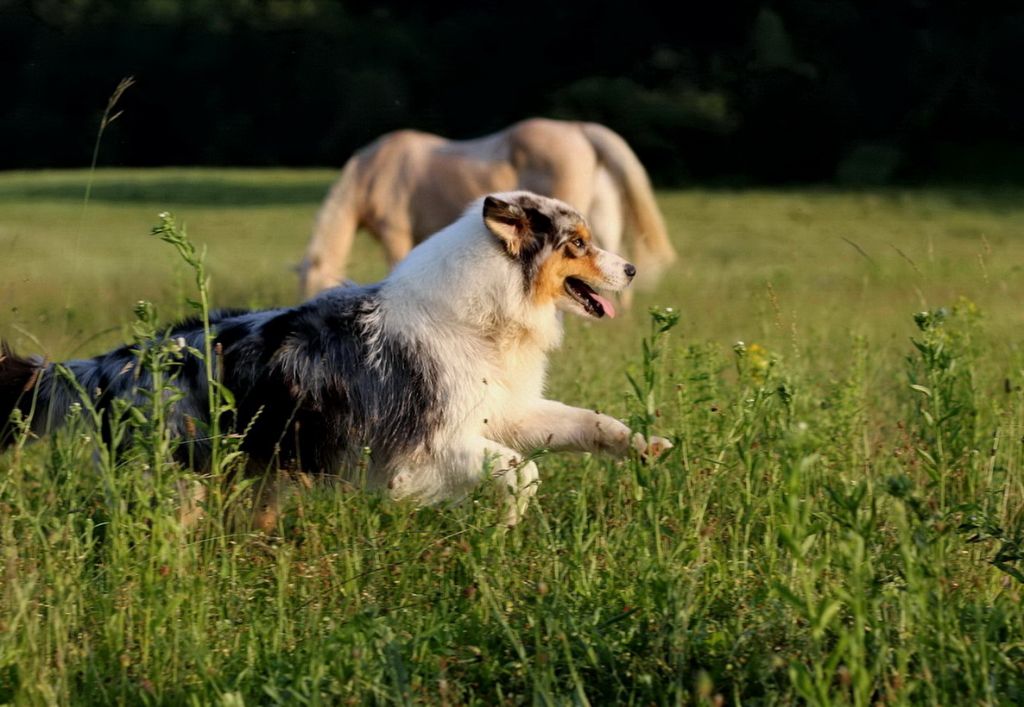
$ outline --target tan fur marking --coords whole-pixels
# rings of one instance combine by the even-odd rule
[[[577,258],[566,258],[561,251],[556,251],[544,261],[538,272],[534,283],[532,297],[535,304],[540,305],[555,301],[564,294],[564,284],[567,277],[575,277],[588,283],[600,283],[604,278],[600,269],[597,265],[593,253]]]
[[[572,229],[575,234],[585,242],[589,244],[592,240],[592,235],[588,227],[583,223],[578,224]]]

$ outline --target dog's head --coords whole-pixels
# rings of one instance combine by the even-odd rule
[[[528,192],[519,191],[487,196],[483,202],[483,221],[507,256],[520,266],[528,298],[536,305],[554,304],[560,309],[595,318],[615,317],[614,305],[598,291],[619,291],[626,287],[637,273],[635,267],[619,256],[599,248],[594,244],[589,227],[581,214],[563,202]]]

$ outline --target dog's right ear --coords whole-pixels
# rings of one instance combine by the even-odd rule
[[[488,195],[483,202],[483,220],[488,229],[502,241],[508,253],[514,257],[519,255],[527,241],[533,238],[529,216],[522,207]]]

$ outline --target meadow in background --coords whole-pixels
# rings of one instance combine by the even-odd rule
[[[203,703],[379,701],[445,703],[616,700],[649,703],[1018,703],[1024,699],[1024,351],[1024,210],[1021,191],[792,189],[660,191],[659,200],[681,260],[654,293],[638,293],[632,313],[609,322],[568,321],[564,347],[552,359],[550,389],[559,400],[597,408],[677,440],[672,454],[654,466],[553,454],[542,458],[539,500],[515,532],[499,533],[489,502],[420,510],[360,492],[318,492],[291,508],[278,542],[230,529],[215,512],[189,532],[176,523],[172,488],[179,472],[164,464],[155,446],[120,463],[96,464],[89,430],[78,428],[0,458],[0,701]],[[294,272],[333,171],[105,170],[95,174],[89,203],[83,206],[86,172],[0,173],[0,332],[20,350],[56,359],[93,355],[131,338],[136,300],[151,300],[164,323],[192,313],[193,275],[167,245],[148,234],[160,211],[172,211],[206,250],[214,306],[275,306],[297,301]],[[352,279],[367,283],[385,274],[375,243],[361,237],[351,260]]]

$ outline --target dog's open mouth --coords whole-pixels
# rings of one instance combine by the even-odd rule
[[[616,313],[614,307],[610,301],[599,294],[591,287],[581,280],[574,277],[567,277],[564,286],[568,294],[584,308],[587,313],[597,318],[607,316],[614,319]]]

